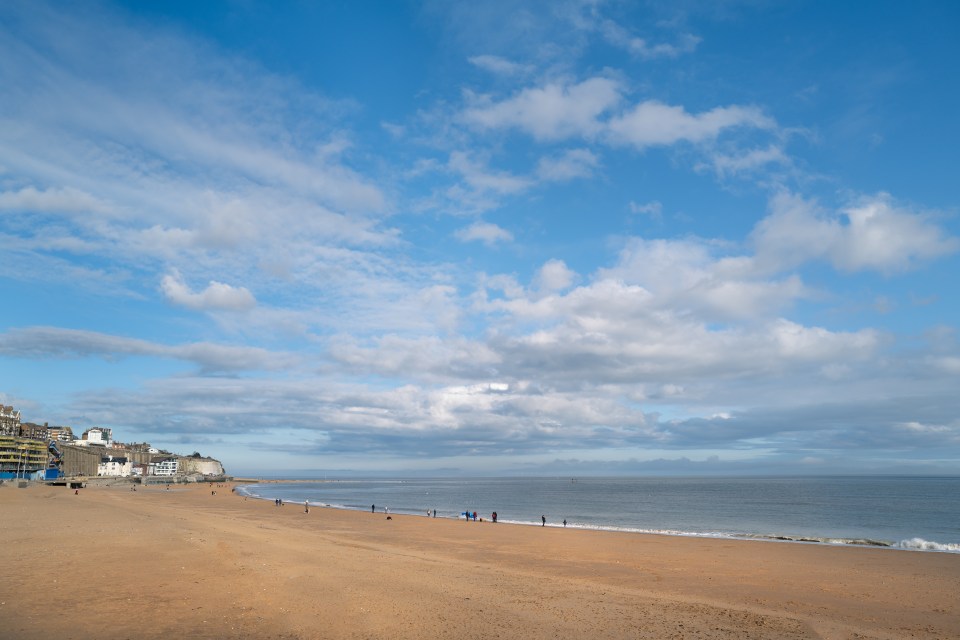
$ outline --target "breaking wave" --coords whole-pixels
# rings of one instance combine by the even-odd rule
[[[903,540],[893,545],[895,548],[907,550],[934,551],[945,552],[960,553],[960,544],[952,543],[940,543],[932,541],[928,541],[921,538],[911,538],[913,539]]]

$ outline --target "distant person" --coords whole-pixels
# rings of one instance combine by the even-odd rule
[[[375,513],[375,504],[372,504],[371,507],[371,513]]]
[[[388,507],[384,507],[384,512],[389,515],[389,509]]]
[[[492,522],[495,523],[497,522],[497,516],[498,518],[497,512],[492,512]]]
[[[563,521],[563,526],[566,527],[567,525],[567,521],[565,518]]]
[[[309,513],[309,506],[308,501],[305,500],[304,505],[305,509],[305,513]]]
[[[473,521],[476,522],[477,520],[477,513],[475,510],[472,514]]]
[[[436,518],[436,509],[433,509],[433,518]]]
[[[546,519],[544,514],[543,516],[542,514],[541,518],[542,522],[542,526],[545,526]]]

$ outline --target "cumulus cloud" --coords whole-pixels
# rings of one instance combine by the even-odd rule
[[[545,263],[539,270],[535,279],[538,289],[551,292],[558,291],[569,288],[573,284],[577,274],[568,268],[566,264],[561,260],[554,259]]]
[[[668,145],[684,142],[697,144],[714,140],[725,131],[739,128],[769,130],[776,129],[776,122],[757,107],[736,105],[715,108],[698,114],[690,114],[681,106],[668,105],[656,100],[643,101],[625,109],[620,108],[624,99],[621,84],[611,78],[593,77],[576,84],[556,82],[522,90],[514,95],[498,102],[487,96],[471,96],[470,105],[459,115],[462,121],[477,129],[518,129],[543,142],[578,138],[592,140],[598,139],[615,146],[630,145],[639,148]],[[731,171],[775,160],[770,150],[738,159],[728,159],[726,170]]]
[[[599,159],[592,151],[585,149],[569,149],[559,156],[541,158],[536,169],[536,174],[541,180],[550,181],[564,181],[579,178],[586,178],[591,176],[599,165]]]
[[[629,144],[639,148],[683,142],[697,143],[713,139],[727,129],[742,128],[772,129],[777,125],[758,108],[740,106],[720,107],[698,114],[690,114],[683,107],[667,105],[655,100],[650,100],[638,104],[626,112],[610,119],[608,126],[608,140],[614,144]]]
[[[731,154],[715,153],[709,158],[709,164],[719,177],[723,178],[751,173],[762,170],[771,165],[789,166],[792,162],[781,146],[771,144],[763,148],[755,148]]]
[[[476,97],[473,104],[462,113],[461,119],[469,125],[483,129],[517,128],[529,133],[538,140],[557,140],[573,137],[590,137],[602,130],[601,116],[621,100],[621,91],[618,82],[607,78],[595,77],[576,84],[549,83],[540,87],[528,88],[501,102],[495,102],[486,96]]]
[[[848,222],[830,253],[831,258],[838,267],[849,270],[873,269],[885,272],[900,271],[911,268],[918,262],[946,255],[960,249],[960,239],[948,236],[942,229],[921,214],[896,206],[886,194],[866,198],[842,211]]]
[[[163,277],[161,284],[161,289],[167,299],[174,304],[195,310],[204,311],[220,310],[231,311],[246,311],[256,306],[256,300],[251,292],[244,287],[236,287],[215,281],[211,281],[205,289],[199,292],[193,292],[183,281],[179,273],[175,271]]]
[[[700,317],[721,320],[769,317],[784,310],[807,293],[800,279],[794,275],[783,279],[769,279],[767,274],[757,269],[751,256],[714,255],[715,247],[708,243],[695,240],[648,240],[633,237],[622,248],[616,265],[600,271],[601,277],[638,285],[655,294],[658,306],[697,313]]]
[[[513,242],[513,236],[510,232],[495,224],[486,222],[478,221],[464,228],[458,229],[455,233],[455,237],[464,242],[470,242],[479,241],[489,246],[495,245],[500,242]]]
[[[758,263],[771,268],[784,269],[793,267],[809,260],[824,260],[845,271],[873,270],[888,274],[913,268],[919,263],[956,252],[960,247],[960,239],[951,236],[928,215],[898,205],[886,194],[862,197],[853,204],[837,212],[826,211],[815,202],[787,193],[780,193],[771,200],[769,215],[756,225],[751,237],[756,247]]]

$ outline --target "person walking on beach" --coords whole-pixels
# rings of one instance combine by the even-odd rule
[[[375,513],[375,504],[372,504],[371,507],[371,513]]]
[[[497,512],[492,512],[492,522],[495,523],[497,522]]]
[[[567,525],[567,521],[565,518],[563,521],[563,526],[566,527]]]
[[[307,500],[305,500],[304,505],[305,509],[305,513],[309,513],[309,505]]]
[[[546,519],[544,514],[543,516],[542,514],[541,518],[542,522],[542,526],[545,526]]]

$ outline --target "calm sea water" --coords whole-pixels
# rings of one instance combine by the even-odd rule
[[[539,526],[545,514],[548,526],[561,526],[565,518],[569,527],[712,537],[739,537],[837,544],[863,544],[932,551],[960,552],[960,477],[593,478],[587,478],[357,479],[261,484],[242,487],[241,491],[255,497],[358,510],[389,508],[390,513],[424,515],[436,509],[438,518],[461,518],[464,511],[475,511],[486,520],[495,510],[501,522]]]

